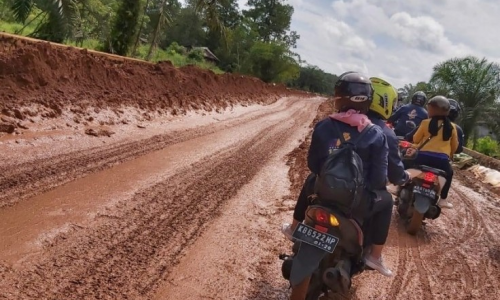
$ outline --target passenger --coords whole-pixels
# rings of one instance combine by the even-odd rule
[[[447,199],[453,176],[453,170],[450,161],[458,148],[459,144],[456,126],[452,123],[448,117],[450,110],[450,103],[446,97],[442,96],[434,96],[429,102],[427,106],[430,118],[423,121],[414,135],[412,139],[415,147],[423,145],[418,153],[417,157],[412,163],[416,165],[424,165],[445,171],[447,175],[446,182],[441,191],[441,198],[437,204],[443,208],[453,208],[453,206]],[[411,148],[406,151],[408,156],[414,155],[417,152],[415,148]]]
[[[463,152],[463,148],[465,137],[462,129],[459,125],[455,123],[461,112],[461,108],[459,104],[456,100],[450,99],[448,99],[450,103],[450,112],[448,116],[450,120],[455,126],[457,130],[458,139],[459,145],[455,154],[458,154]],[[405,136],[405,140],[410,141],[408,142],[413,142],[413,136],[418,129],[419,128],[415,128],[414,130]]]
[[[292,241],[292,235],[297,225],[305,219],[305,213],[309,203],[308,196],[314,193],[314,184],[316,176],[332,150],[337,149],[341,144],[340,137],[335,129],[334,121],[341,130],[346,140],[355,139],[365,127],[372,123],[366,115],[373,101],[373,89],[370,81],[367,77],[355,72],[341,74],[335,86],[335,107],[339,112],[332,115],[316,124],[314,130],[308,155],[308,166],[312,173],[306,180],[294,210],[293,220],[292,224],[283,224],[282,232]],[[392,276],[392,272],[384,265],[382,258],[382,251],[387,238],[392,214],[392,199],[386,190],[387,164],[388,148],[386,138],[379,126],[372,126],[361,141],[356,145],[356,151],[363,162],[363,171],[366,185],[362,203],[356,210],[357,220],[362,219],[369,214],[371,215],[371,226],[377,230],[372,231],[371,240],[373,244],[371,252],[366,258],[366,264],[372,268],[387,276]]]

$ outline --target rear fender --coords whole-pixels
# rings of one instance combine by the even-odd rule
[[[414,204],[414,206],[415,210],[422,214],[424,214],[427,212],[431,205],[431,199],[428,199],[430,198],[418,194],[414,194],[415,199]]]
[[[290,283],[292,287],[296,286],[302,282],[305,278],[309,276],[318,268],[320,263],[323,259],[328,253],[327,252],[305,243],[300,243],[300,246],[298,252],[294,257],[290,277]]]

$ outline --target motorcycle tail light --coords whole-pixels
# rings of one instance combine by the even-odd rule
[[[321,209],[315,209],[314,213],[315,219],[315,221],[321,224],[328,225],[336,227],[340,225],[338,220],[334,215],[327,212]]]
[[[412,145],[410,142],[406,141],[402,141],[398,144],[403,148],[410,148]]]
[[[428,173],[425,173],[424,180],[425,181],[429,183],[433,183],[435,180],[437,176],[434,174],[430,172],[426,172]]]

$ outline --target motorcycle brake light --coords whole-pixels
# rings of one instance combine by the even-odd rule
[[[314,213],[316,222],[327,225],[334,226],[339,226],[339,222],[337,218],[333,215],[321,209],[315,209]]]
[[[322,224],[327,224],[329,218],[328,213],[320,209],[316,209],[315,212],[315,217],[316,221]]]
[[[427,172],[424,177],[424,181],[431,183],[434,182],[437,176],[434,174],[430,172]]]
[[[406,141],[401,141],[400,144],[400,146],[404,148],[408,148],[412,146],[412,144],[410,142]]]

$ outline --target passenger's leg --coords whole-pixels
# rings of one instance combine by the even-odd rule
[[[387,239],[391,222],[393,202],[391,194],[386,191],[375,191],[377,195],[375,199],[371,214],[370,227],[372,230],[368,233],[373,244],[372,245],[370,254],[366,258],[366,264],[370,267],[378,271],[385,276],[392,276],[392,271],[384,265],[382,255],[383,249]]]
[[[292,223],[285,223],[282,227],[282,231],[288,239],[293,240],[292,236],[293,232],[299,223],[305,219],[305,213],[309,205],[308,196],[312,194],[314,190],[314,185],[316,176],[312,172],[306,179],[304,183],[301,191],[297,200],[296,207],[295,205]]]
[[[446,182],[441,191],[441,198],[439,202],[439,206],[442,208],[453,208],[453,204],[448,201],[450,200],[447,199],[449,191],[451,187],[452,180],[454,173],[453,169],[451,165],[448,161],[443,160],[442,165],[440,169],[441,169],[447,173],[446,180]]]

